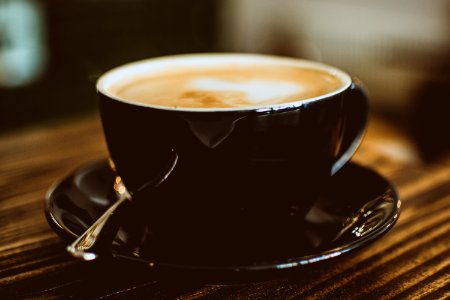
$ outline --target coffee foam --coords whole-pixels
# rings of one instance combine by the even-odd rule
[[[243,97],[248,103],[256,104],[273,99],[280,99],[288,97],[293,94],[300,93],[303,89],[302,85],[298,83],[290,82],[263,80],[262,79],[256,80],[248,80],[240,82],[235,82],[226,80],[219,78],[196,78],[187,83],[187,87],[197,90],[226,93],[234,91],[244,93]]]
[[[168,70],[145,76],[130,78],[121,85],[117,85],[112,92],[122,98],[146,104],[173,107],[207,108],[242,107],[256,105],[283,103],[319,96],[334,91],[342,85],[341,81],[330,73],[315,69],[292,67],[249,65],[251,66],[225,66],[190,68],[180,68],[176,70]]]
[[[132,63],[112,70],[102,76],[96,84],[99,91],[113,98],[138,105],[164,107],[171,109],[201,110],[232,109],[252,109],[293,102],[311,101],[337,93],[348,87],[351,81],[348,75],[334,68],[318,63],[295,59],[249,54],[195,54],[158,58]]]

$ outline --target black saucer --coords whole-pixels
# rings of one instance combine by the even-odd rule
[[[297,268],[333,258],[366,245],[380,236],[391,228],[399,217],[401,203],[393,184],[372,170],[350,162],[324,186],[322,195],[305,218],[287,230],[274,227],[272,232],[280,231],[280,235],[267,235],[267,238],[256,245],[250,236],[247,242],[236,243],[232,236],[224,237],[223,245],[227,245],[223,252],[213,254],[207,247],[185,241],[181,243],[174,242],[167,246],[151,233],[145,220],[145,212],[138,212],[126,221],[119,231],[113,244],[111,253],[113,257],[143,263],[153,267],[166,269],[224,271],[256,271]],[[65,241],[72,241],[88,228],[117,198],[113,186],[115,176],[105,160],[83,166],[52,186],[47,195],[45,211],[49,224]],[[182,254],[189,253],[188,257]]]

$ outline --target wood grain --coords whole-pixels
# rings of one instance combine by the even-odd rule
[[[450,298],[450,171],[449,167],[414,164],[381,153],[374,140],[366,139],[354,159],[358,163],[372,167],[391,180],[397,185],[403,204],[401,218],[394,228],[379,240],[367,247],[350,255],[341,257],[320,267],[296,271],[280,277],[235,284],[219,284],[188,276],[170,276],[136,269],[124,264],[107,265],[103,262],[85,263],[72,259],[65,251],[65,243],[51,230],[44,217],[43,208],[45,194],[50,185],[82,164],[108,156],[97,116],[89,116],[63,124],[50,125],[0,137],[0,299],[42,298],[109,299],[135,298],[154,299],[197,299],[201,298],[252,299],[439,299]]]

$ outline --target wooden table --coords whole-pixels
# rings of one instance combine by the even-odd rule
[[[33,298],[100,298],[191,299],[204,297],[217,298],[265,299],[314,298],[318,299],[387,298],[420,298],[437,299],[450,297],[450,173],[449,167],[423,165],[401,162],[377,151],[376,142],[367,137],[354,159],[361,164],[370,166],[397,184],[403,204],[403,210],[399,221],[390,232],[368,247],[347,256],[340,257],[323,267],[304,271],[293,272],[290,276],[237,284],[213,284],[183,276],[174,277],[142,272],[117,264],[117,272],[110,272],[100,263],[86,263],[75,260],[64,251],[66,244],[49,228],[43,210],[45,193],[51,184],[80,165],[107,156],[98,117],[90,116],[65,123],[48,125],[0,137],[0,299]]]

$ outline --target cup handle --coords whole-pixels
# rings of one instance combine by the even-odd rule
[[[342,137],[340,150],[337,156],[338,157],[332,166],[331,171],[331,175],[333,175],[343,167],[350,159],[356,151],[362,141],[368,118],[368,98],[364,89],[360,84],[353,82],[351,86],[344,95],[343,103],[346,114],[346,119],[344,122],[344,132]]]

